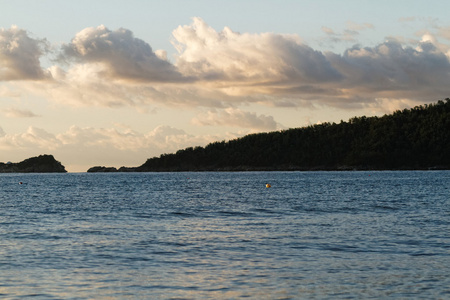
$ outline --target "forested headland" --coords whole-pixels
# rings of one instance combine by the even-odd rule
[[[0,162],[0,173],[63,173],[67,172],[64,166],[51,155],[45,155],[40,155],[36,157],[32,157],[24,160],[24,161],[16,163],[7,162],[7,163]]]
[[[162,154],[161,156],[148,159],[143,165],[133,168],[122,167],[118,171],[135,171],[139,172],[160,171],[233,171],[256,170],[391,170],[450,169],[450,98],[431,104],[423,105],[379,117],[354,117],[347,122],[333,123],[324,123],[301,128],[265,133],[251,134],[234,140],[215,142],[203,147],[190,147],[171,154]],[[102,168],[114,171],[110,168],[94,167],[88,171],[102,171]]]

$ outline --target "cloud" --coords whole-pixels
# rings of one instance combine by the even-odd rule
[[[324,26],[321,29],[323,32],[329,35],[334,35],[336,34],[334,30],[328,27]]]
[[[343,42],[347,43],[349,42],[354,43],[358,42],[356,38],[360,33],[362,31],[369,29],[374,29],[374,25],[369,23],[358,23],[347,21],[345,29],[341,33],[334,30],[328,27],[324,26],[320,29],[327,35],[326,39],[332,43],[339,43]]]
[[[407,17],[400,17],[399,20],[401,22],[414,22],[418,20],[418,17],[414,16],[411,16]]]
[[[121,28],[115,31],[112,31],[102,25],[95,28],[91,27],[85,29],[79,32],[69,44],[63,45],[60,60],[74,61],[80,64],[95,64],[98,73],[109,78],[135,81],[152,82],[177,82],[185,79],[181,75],[170,62],[163,58],[165,53],[161,51],[154,52],[149,44],[140,39],[134,37],[133,33],[129,30]]]
[[[373,29],[375,28],[373,24],[367,23],[356,23],[351,21],[347,21],[346,24],[347,29],[349,30],[356,31],[360,31],[368,29]]]
[[[450,40],[450,27],[442,27],[444,28],[439,28],[438,34],[442,37],[447,40]]]
[[[450,93],[448,83],[450,71],[449,61],[444,50],[449,49],[428,41],[420,42],[416,48],[391,39],[372,47],[353,46],[341,54],[317,51],[304,44],[298,36],[269,33],[257,34],[237,33],[228,28],[220,32],[214,30],[199,18],[194,18],[192,26],[179,26],[173,33],[179,56],[175,64],[183,74],[198,77],[206,86],[213,87],[227,95],[240,96],[243,102],[247,101],[281,103],[297,106],[305,106],[309,102],[319,106],[329,106],[343,108],[362,108],[382,103],[376,99],[390,99],[397,102],[407,98],[423,101],[423,99],[439,99]],[[345,34],[338,37],[351,39],[362,30],[373,29],[373,24],[364,24],[348,23]],[[334,34],[333,29],[323,28],[330,34]]]
[[[212,107],[223,107],[234,101],[241,102],[242,98],[226,94],[219,90],[200,85],[191,84],[159,83],[134,83],[110,80],[101,75],[102,66],[91,64],[76,64],[66,71],[56,65],[48,69],[54,80],[45,84],[45,90],[41,84],[33,83],[21,84],[22,88],[31,93],[63,105],[74,106],[94,106],[115,108],[126,106],[136,107],[137,110],[146,110],[149,106],[162,104],[168,107],[182,108],[203,106]]]
[[[16,26],[13,26],[9,29],[0,28],[0,81],[21,80],[39,80],[47,77],[40,65],[40,57],[46,52],[47,42],[44,40],[35,39],[31,38],[25,30],[20,29]]]
[[[52,134],[42,129],[30,126],[25,133],[17,134],[7,134],[2,130],[3,135],[0,135],[0,149],[9,150],[13,149],[19,151],[23,149],[36,149],[55,150],[61,146],[61,142]]]
[[[173,32],[173,44],[179,52],[173,63],[169,62],[165,50],[153,51],[150,46],[127,29],[110,30],[104,26],[86,28],[78,33],[70,43],[63,45],[58,63],[44,72],[51,75],[52,81],[20,83],[23,89],[56,102],[76,106],[100,106],[111,107],[132,106],[142,110],[154,105],[163,105],[174,108],[202,107],[224,109],[250,103],[284,107],[312,107],[363,108],[386,103],[378,99],[388,99],[402,103],[404,99],[419,101],[440,99],[450,94],[449,80],[450,68],[449,60],[450,54],[449,46],[438,41],[438,37],[446,37],[448,30],[442,29],[437,36],[427,32],[417,44],[407,44],[397,39],[389,39],[372,47],[354,46],[348,48],[340,54],[329,51],[319,51],[305,44],[298,35],[269,33],[254,34],[234,32],[226,26],[222,31],[216,31],[200,18],[194,18],[192,24],[176,28]],[[369,30],[374,27],[370,24],[347,23],[345,33],[336,33],[333,29],[324,27],[323,31],[331,37],[352,39],[363,30]],[[197,118],[199,123],[206,122],[208,117]]]
[[[95,148],[114,149],[126,151],[135,151],[142,149],[157,148],[158,150],[178,149],[186,144],[199,143],[204,144],[210,138],[200,138],[186,133],[185,131],[168,126],[159,126],[150,132],[143,134],[130,129],[104,128],[82,127],[73,126],[63,133],[55,134],[50,133],[43,129],[30,126],[25,133],[15,134],[6,134],[0,127],[0,149],[28,148],[32,148],[36,147],[49,150],[60,149],[69,146],[75,146],[80,148],[78,149]]]
[[[124,129],[120,130],[116,128],[95,128],[89,127],[81,128],[77,126],[72,126],[69,130],[64,133],[58,134],[57,138],[61,141],[62,145],[75,145],[80,147],[103,148],[111,148],[123,151],[132,151],[147,150],[151,149],[157,152],[170,150],[174,151],[178,149],[194,143],[204,144],[206,140],[187,133],[183,130],[168,126],[160,125],[153,130],[145,134],[134,131],[130,129]]]
[[[146,89],[145,85],[133,85],[115,82],[109,78],[102,75],[105,66],[93,64],[76,64],[66,71],[56,66],[51,67],[49,70],[55,80],[49,83],[46,89],[42,89],[40,85],[28,85],[28,88],[44,97],[51,99],[56,102],[72,106],[95,106],[112,107],[127,106],[144,105],[149,102],[147,97],[149,93],[141,93]]]
[[[417,49],[410,47],[403,47],[398,41],[390,40],[372,48],[368,47],[364,48],[356,47],[346,50],[342,56],[330,53],[326,56],[332,64],[345,78],[341,84],[343,90],[347,90],[348,95],[353,97],[362,96],[370,97],[371,93],[373,98],[387,96],[386,98],[425,97],[433,96],[438,98],[443,95],[439,92],[450,92],[448,85],[450,70],[450,64],[446,55],[440,51],[431,43],[427,42],[421,43]]]
[[[238,127],[262,131],[268,131],[275,130],[283,126],[279,124],[274,120],[272,116],[260,115],[259,116],[254,113],[242,111],[242,110],[234,108],[229,108],[222,110],[218,110],[208,111],[207,113],[201,114],[192,120],[192,123],[197,125],[204,126],[227,126]]]
[[[40,128],[30,126],[25,133],[7,134],[0,126],[0,150],[8,151],[12,156],[6,158],[12,161],[19,160],[44,153],[51,153],[67,167],[76,169],[76,171],[85,171],[90,167],[96,165],[123,166],[139,166],[147,159],[154,156],[158,156],[162,153],[171,153],[183,148],[195,146],[204,146],[211,142],[224,139],[224,136],[195,136],[184,131],[170,126],[161,125],[146,133],[141,133],[122,126],[115,128],[101,128],[73,126],[63,132],[55,134]],[[227,138],[234,138],[237,136],[227,136]]]
[[[193,18],[193,25],[179,27],[173,31],[174,41],[173,43],[180,53],[175,64],[185,76],[193,76],[205,82],[215,83],[216,87],[233,85],[234,86],[262,84],[288,84],[294,82],[300,82],[307,83],[339,80],[340,76],[329,63],[323,54],[302,43],[298,36],[269,33],[257,34],[241,34],[233,31],[226,26],[222,32],[216,31],[199,18]]]
[[[33,113],[33,112],[29,110],[25,110],[14,108],[10,108],[8,109],[3,109],[3,111],[7,117],[12,118],[28,118],[37,117],[39,116]]]

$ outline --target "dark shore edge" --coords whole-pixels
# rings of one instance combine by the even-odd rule
[[[293,172],[297,171],[302,172],[329,171],[403,171],[427,171],[450,170],[450,167],[442,166],[435,166],[416,168],[411,167],[393,168],[392,169],[386,168],[356,167],[351,166],[329,167],[315,167],[311,168],[293,167],[284,168],[282,167],[270,167],[272,168],[265,167],[257,168],[244,166],[240,167],[214,168],[165,168],[150,170],[143,170],[138,167],[120,167],[120,168],[100,166],[96,166],[87,170],[87,173],[129,173],[134,172],[138,173],[163,172]]]

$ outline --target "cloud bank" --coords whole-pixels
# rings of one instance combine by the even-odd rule
[[[439,28],[434,34],[429,32],[412,45],[391,38],[373,47],[353,46],[340,53],[316,50],[309,46],[296,34],[263,33],[257,34],[236,32],[227,27],[220,31],[215,30],[200,18],[193,18],[192,24],[178,27],[173,32],[173,44],[179,53],[169,61],[165,50],[154,50],[147,42],[134,36],[133,32],[127,29],[111,30],[104,26],[90,27],[82,30],[68,43],[61,46],[59,52],[53,54],[58,58],[53,66],[43,70],[39,61],[47,52],[47,41],[31,38],[28,32],[16,27],[0,30],[0,81],[27,81],[20,86],[29,92],[64,105],[117,107],[128,106],[143,108],[154,105],[164,105],[171,107],[225,109],[251,103],[283,107],[311,107],[360,108],[381,106],[387,100],[400,103],[440,99],[449,95],[450,63],[450,48],[448,44],[449,28]],[[362,30],[371,30],[373,25],[349,23],[343,35],[339,35],[329,28],[322,28],[329,35],[344,40],[353,39]],[[224,110],[218,118],[224,120],[237,112]],[[240,117],[250,118],[244,126],[254,126],[254,115],[246,114]],[[208,116],[196,119],[198,124],[209,125]],[[273,128],[273,123],[269,125],[261,123],[258,128]]]

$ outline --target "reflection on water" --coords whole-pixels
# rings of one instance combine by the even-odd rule
[[[0,175],[0,276],[0,298],[75,299],[221,299],[239,298],[262,299],[325,298],[448,298],[450,294],[449,201],[450,172],[302,172],[114,174]],[[270,181],[272,188],[266,189],[265,183]],[[19,177],[24,185],[17,184]]]

